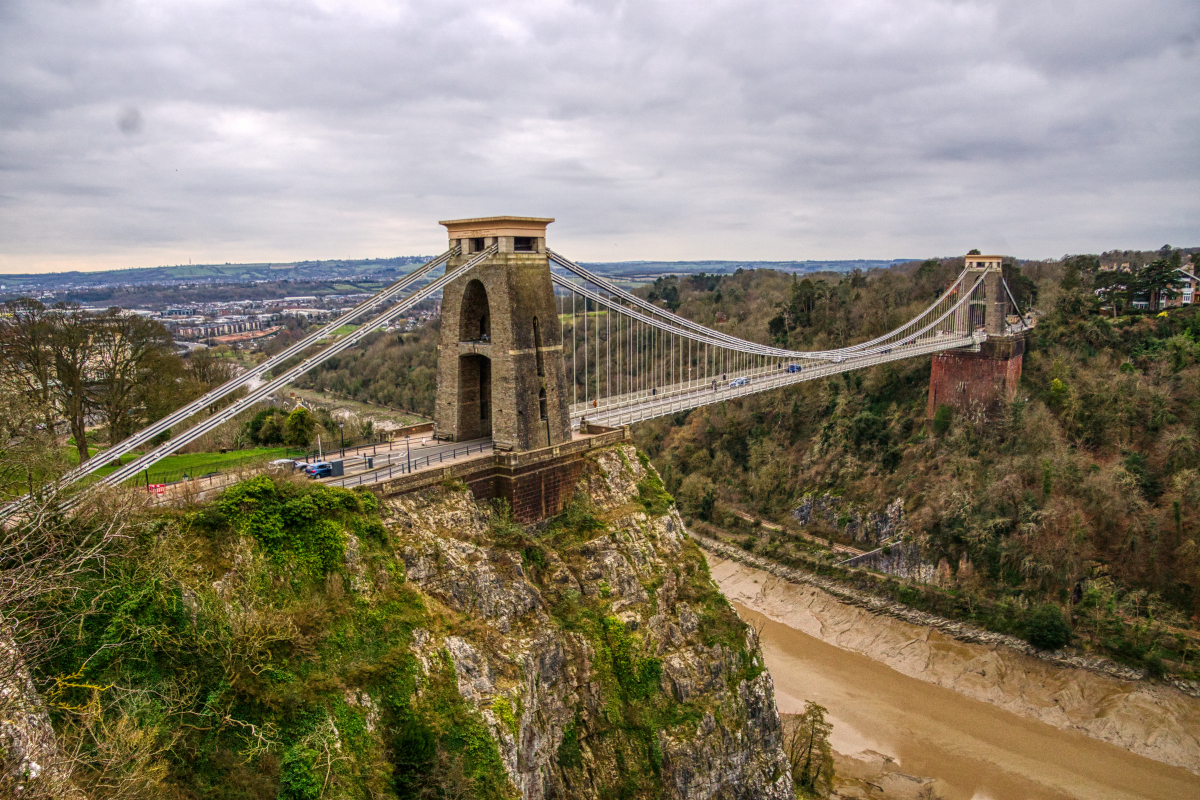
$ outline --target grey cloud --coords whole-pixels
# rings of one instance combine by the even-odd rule
[[[134,266],[183,261],[380,255],[434,251],[442,244],[436,219],[490,213],[553,214],[556,245],[578,258],[701,257],[885,257],[956,252],[989,236],[1023,256],[1200,241],[1200,62],[1187,42],[1200,39],[1200,7],[1186,0],[1058,2],[908,0],[856,2],[506,2],[347,0],[54,3],[14,0],[0,12],[0,270],[23,271],[60,265]]]

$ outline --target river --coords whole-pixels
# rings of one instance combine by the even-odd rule
[[[837,753],[869,759],[874,752],[896,760],[890,768],[906,775],[933,778],[936,791],[949,800],[1032,800],[1072,798],[1103,800],[1121,798],[1200,798],[1200,777],[1184,768],[1164,764],[1071,729],[1061,729],[903,673],[861,653],[843,649],[766,616],[736,601],[749,599],[744,591],[726,591],[742,618],[762,629],[763,656],[774,680],[780,713],[799,713],[808,699],[825,706],[834,725],[832,742]],[[714,564],[714,576],[723,589],[746,579],[749,573],[726,562],[723,567]],[[878,619],[881,631],[896,624],[894,620]],[[894,796],[914,795],[917,784],[909,782],[910,790]]]

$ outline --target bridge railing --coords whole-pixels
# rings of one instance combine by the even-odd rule
[[[422,455],[408,457],[402,452],[391,454],[390,460],[400,462],[391,464],[383,468],[375,468],[340,478],[324,481],[328,485],[337,486],[346,488],[380,482],[395,477],[430,468],[446,462],[471,455],[494,451],[494,444],[490,441],[478,443],[471,443],[448,450],[442,450],[435,454]]]
[[[572,415],[573,424],[578,425],[580,419],[606,425],[629,424],[678,413],[706,405],[833,375],[849,370],[942,351],[980,345],[986,338],[985,334],[978,332],[969,336],[945,337],[939,341],[898,348],[889,353],[840,364],[824,364],[805,368],[800,372],[765,376],[736,387],[726,386],[715,392],[702,388],[680,393],[673,396],[638,398],[636,402],[620,403]]]

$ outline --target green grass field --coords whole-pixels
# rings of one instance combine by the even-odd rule
[[[166,457],[149,469],[149,481],[143,472],[137,479],[137,483],[167,483],[181,480],[184,474],[194,477],[217,471],[229,471],[239,467],[260,464],[276,459],[302,456],[305,451],[301,449],[280,447],[276,448],[259,448],[231,451],[224,453],[198,453],[180,454]],[[97,476],[105,476],[118,468],[115,463],[103,467],[96,472]],[[122,462],[127,463],[141,453],[124,457]]]

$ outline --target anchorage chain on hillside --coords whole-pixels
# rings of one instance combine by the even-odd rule
[[[712,329],[673,313],[625,290],[614,283],[553,251],[547,250],[551,260],[575,276],[632,306],[659,318],[680,330],[724,341],[728,345],[750,352],[744,348],[750,347],[757,353],[788,358],[812,360],[828,360],[874,348],[881,349],[889,342],[904,338],[911,330],[943,306],[945,300],[955,295],[968,274],[966,270],[924,311],[900,327],[871,340],[842,348],[825,351],[794,351],[752,343]]]
[[[102,484],[116,485],[134,476],[240,413],[333,356],[357,344],[362,336],[388,324],[440,290],[450,280],[481,263],[494,252],[494,247],[479,254],[458,269],[444,275],[404,298],[396,305],[365,323],[358,329],[339,337],[335,337],[336,330],[381,304],[389,302],[457,254],[459,248],[454,248],[419,267],[394,284],[289,348],[130,437],[115,447],[104,451],[62,477],[54,487],[60,489],[75,483],[179,422],[186,420],[215,402],[233,393],[324,339],[335,336],[332,344],[276,378],[254,389],[231,405],[103,478]],[[0,510],[0,520],[20,511],[32,499],[27,494]]]
[[[972,330],[971,304],[978,301],[985,277],[981,272],[967,289],[963,283],[965,271],[942,297],[914,320],[882,337],[855,347],[817,354],[768,347],[720,333],[669,314],[601,279],[593,280],[585,270],[580,270],[588,283],[600,283],[600,289],[592,289],[557,273],[551,277],[560,294],[564,350],[570,352],[568,371],[573,387],[569,404],[573,426],[585,420],[607,425],[629,424],[788,385],[900,359],[965,347],[977,347],[987,338],[983,330]],[[584,299],[581,319],[576,298]],[[566,319],[570,321],[570,334],[566,334]]]
[[[104,477],[102,481],[109,485],[118,485],[189,443],[233,418],[256,403],[284,387],[330,358],[356,345],[363,336],[389,324],[418,304],[438,292],[448,283],[488,259],[497,250],[494,245],[477,255],[461,267],[447,273],[407,296],[395,306],[364,324],[361,328],[346,336],[254,390],[208,419],[154,450],[144,455]]]

